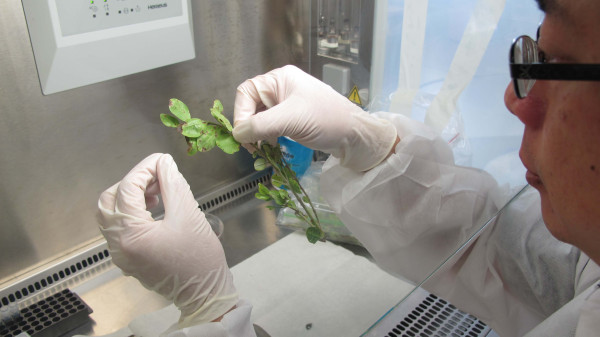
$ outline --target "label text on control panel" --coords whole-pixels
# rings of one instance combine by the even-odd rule
[[[163,4],[148,5],[148,8],[149,10],[156,9],[164,8],[168,6],[167,3],[161,3]]]

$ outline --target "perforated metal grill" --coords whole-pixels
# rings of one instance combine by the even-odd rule
[[[388,332],[387,337],[409,337],[422,336],[443,337],[447,336],[454,337],[463,337],[461,336],[473,337],[486,336],[490,329],[487,325],[479,320],[475,317],[461,311],[454,306],[443,299],[439,298],[432,294],[430,294],[393,328]]]
[[[46,296],[45,292],[61,290],[57,286],[80,277],[85,277],[85,273],[93,273],[109,267],[111,263],[107,246],[105,242],[99,242],[86,250],[75,256],[70,257],[54,264],[50,264],[46,267],[41,269],[35,274],[23,279],[19,282],[0,289],[0,309],[13,303],[20,303],[24,305],[28,305],[38,300]]]
[[[33,337],[45,337],[58,336],[79,326],[86,323],[88,316],[92,311],[80,297],[68,289],[65,289],[25,308],[21,309],[18,315],[13,320],[0,323],[0,337],[14,337],[24,332]]]
[[[266,169],[268,170],[259,171],[245,178],[218,189],[210,193],[204,195],[198,198],[199,208],[204,212],[209,212],[217,208],[221,207],[252,193],[252,196],[258,189],[258,184],[261,183],[266,185],[270,185],[271,173],[272,175],[271,169]]]
[[[496,333],[483,322],[474,316],[463,312],[447,301],[432,294],[421,288],[417,287],[401,302],[387,313],[361,336],[364,337],[485,337],[499,337]]]

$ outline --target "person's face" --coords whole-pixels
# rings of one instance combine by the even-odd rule
[[[511,83],[505,92],[505,103],[509,110],[521,120],[525,126],[520,153],[521,160],[527,169],[527,181],[540,192],[544,220],[551,233],[560,240],[571,243],[586,251],[599,246],[600,230],[600,82],[538,80],[525,99],[517,99]],[[569,63],[600,63],[600,0],[555,0],[556,5],[548,8],[540,31],[539,48],[546,54],[546,62]]]

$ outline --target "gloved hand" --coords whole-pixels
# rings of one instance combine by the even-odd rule
[[[234,123],[233,136],[240,142],[246,144],[264,140],[271,140],[281,136],[286,136],[310,148],[328,153],[339,159],[341,165],[357,171],[365,171],[377,165],[389,155],[397,139],[396,128],[388,121],[371,116],[327,85],[293,66],[286,66],[246,81],[238,86],[234,110]]]
[[[238,303],[238,297],[222,246],[195,200],[189,186],[177,167],[172,157],[167,154],[153,154],[139,163],[119,182],[101,194],[99,201],[98,219],[102,233],[108,241],[109,250],[114,263],[122,269],[125,274],[135,277],[147,288],[155,291],[172,301],[181,311],[179,326],[181,328],[212,321],[222,316]],[[148,210],[158,204],[158,194],[161,194],[165,210],[164,220],[155,221]]]

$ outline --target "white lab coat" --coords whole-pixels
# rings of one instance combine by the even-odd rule
[[[442,269],[423,285],[425,289],[447,299],[462,310],[470,313],[487,323],[501,336],[596,336],[600,336],[600,268],[579,250],[552,237],[542,221],[539,194],[532,188],[527,189],[498,215],[493,217],[515,192],[500,188],[491,176],[481,170],[454,166],[450,147],[422,124],[398,115],[385,117],[393,121],[401,139],[393,155],[377,167],[365,173],[359,173],[340,167],[336,158],[330,158],[323,168],[320,191],[346,225],[371,253],[379,266],[393,274],[419,283],[490,219],[490,224],[453,257]]]
[[[248,301],[240,300],[234,310],[232,310],[225,315],[220,322],[214,322],[198,325],[183,329],[175,330],[175,326],[165,332],[160,336],[167,337],[256,337],[253,325],[250,320],[252,306]]]
[[[321,178],[321,192],[345,224],[370,252],[379,266],[390,273],[413,282],[421,282],[463,243],[477,233],[443,268],[424,284],[424,288],[448,300],[462,310],[472,314],[488,324],[501,336],[600,336],[600,268],[576,248],[554,239],[543,224],[537,191],[530,188],[526,190],[498,215],[494,216],[515,192],[500,188],[491,176],[480,170],[454,165],[452,152],[448,145],[422,124],[398,115],[384,115],[395,124],[401,139],[394,154],[377,167],[365,173],[359,173],[340,167],[338,159],[330,158],[325,164]],[[251,336],[250,305],[246,304],[226,315],[223,322],[194,327],[194,333],[172,334],[168,336]],[[488,219],[493,219],[484,231],[477,232]],[[220,331],[211,335],[208,331]],[[245,331],[236,335],[234,331]]]

